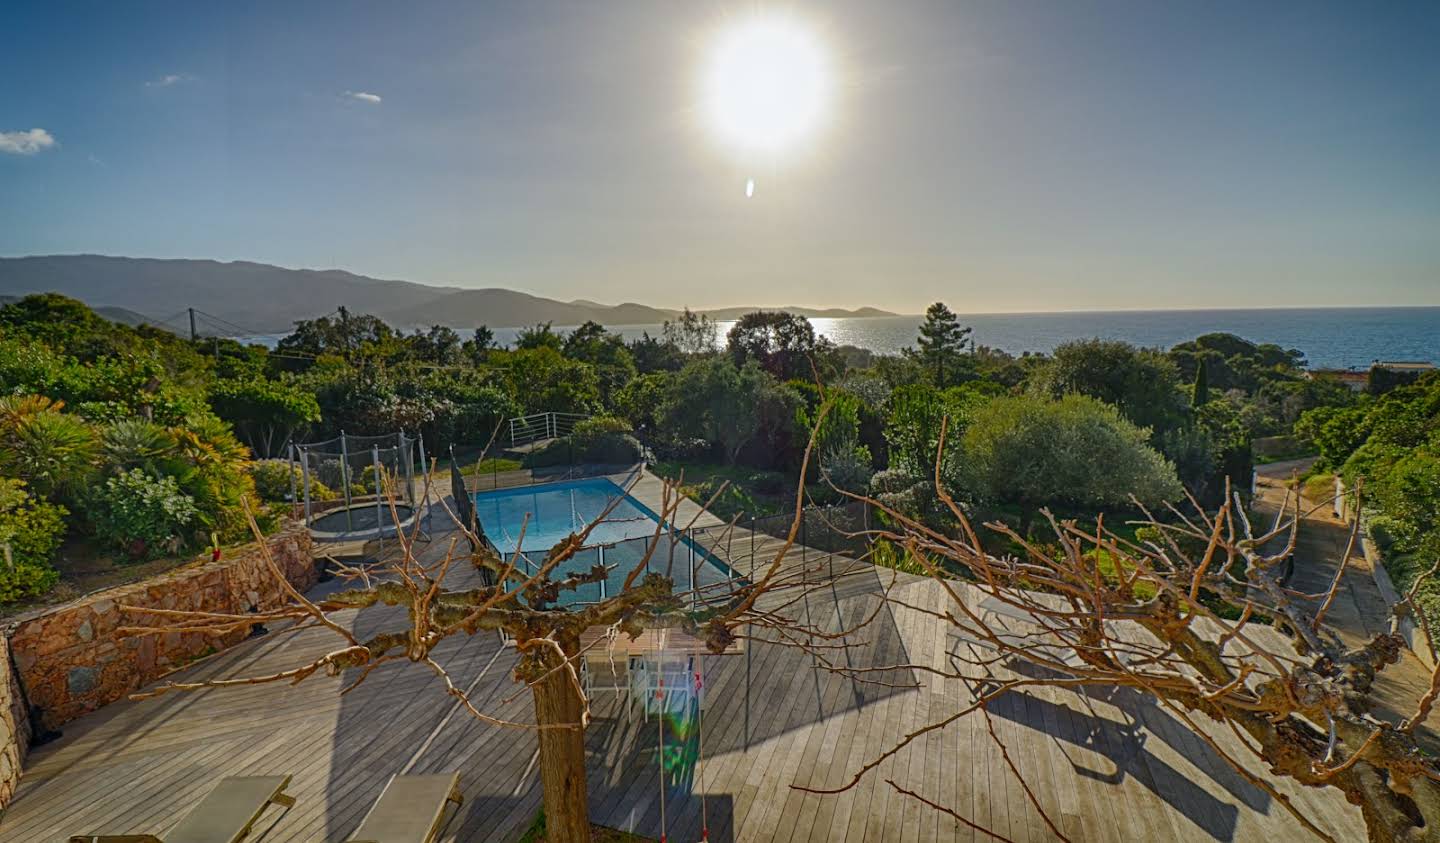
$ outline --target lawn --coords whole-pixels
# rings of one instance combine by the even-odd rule
[[[702,505],[708,503],[723,484],[724,489],[708,508],[718,517],[728,520],[738,515],[761,517],[794,511],[795,481],[781,472],[718,464],[701,464],[666,461],[657,463],[651,469],[657,476],[681,483],[681,492]]]

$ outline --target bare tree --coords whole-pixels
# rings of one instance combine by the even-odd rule
[[[1226,505],[1210,513],[1192,499],[1187,512],[1171,506],[1161,519],[1135,503],[1154,541],[1132,542],[1099,523],[1093,531],[1045,512],[1054,536],[1039,544],[999,522],[984,525],[1000,542],[1024,551],[1004,556],[987,550],[966,514],[939,485],[939,493],[954,529],[939,530],[868,498],[892,526],[868,534],[903,546],[942,587],[948,598],[942,611],[919,609],[952,625],[960,638],[975,643],[945,671],[917,665],[910,668],[969,683],[975,698],[906,736],[866,763],[841,787],[806,791],[842,793],[917,739],[970,715],[979,716],[1026,795],[1057,838],[1067,839],[1041,806],[991,725],[988,707],[1003,695],[1047,687],[1074,690],[1127,688],[1153,699],[1244,777],[1284,806],[1302,826],[1323,840],[1332,839],[1274,786],[1279,777],[1317,788],[1335,788],[1360,809],[1372,841],[1440,840],[1440,763],[1422,748],[1416,734],[1440,694],[1440,664],[1409,718],[1392,723],[1374,714],[1376,679],[1401,658],[1404,638],[1392,633],[1377,635],[1359,647],[1347,647],[1325,620],[1345,573],[1344,560],[1325,592],[1304,594],[1285,584],[1303,514],[1298,490],[1285,503],[1268,529],[1255,527],[1239,496],[1227,491]],[[1255,773],[1214,739],[1205,723],[1228,729],[1269,772],[1269,777]],[[893,780],[887,780],[893,789],[1001,840],[962,815]],[[976,595],[1003,603],[1011,619],[1003,622],[974,608]],[[1413,610],[1418,581],[1396,613],[1412,612],[1431,635],[1423,615]],[[1359,526],[1351,531],[1344,559],[1348,561]]]
[[[743,580],[678,592],[663,556],[680,541],[678,484],[665,484],[656,531],[646,540],[644,558],[627,572],[600,566],[566,574],[564,565],[586,546],[591,532],[608,518],[619,497],[594,521],[555,544],[533,568],[522,563],[520,551],[504,558],[442,501],[457,529],[438,561],[423,562],[416,548],[417,532],[398,532],[399,548],[389,561],[342,570],[354,587],[311,601],[288,583],[261,541],[265,561],[292,603],[265,613],[243,615],[122,607],[137,619],[121,633],[138,635],[181,630],[219,635],[254,624],[286,622],[329,629],[338,639],[338,647],[314,661],[268,675],[163,684],[133,697],[146,698],[176,691],[303,680],[318,673],[336,676],[347,670],[359,671],[343,694],[386,665],[405,661],[426,665],[470,715],[498,727],[530,729],[536,731],[548,839],[557,843],[578,843],[591,839],[583,735],[592,715],[579,673],[582,633],[597,628],[636,637],[648,629],[680,629],[702,640],[712,652],[723,652],[741,636],[740,627],[767,629],[790,641],[830,635],[791,617],[785,608],[817,581],[817,571],[787,557],[799,528],[803,485],[796,491],[797,513],[787,538],[774,557]],[[520,656],[513,677],[533,694],[534,722],[510,722],[479,709],[431,654],[447,637],[504,631]],[[409,622],[359,640],[341,612],[380,605],[405,607]],[[608,580],[611,595],[594,603],[565,605],[564,596],[586,585]],[[460,589],[447,585],[447,576],[462,566],[473,566],[486,584]]]

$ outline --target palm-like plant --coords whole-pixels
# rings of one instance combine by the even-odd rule
[[[180,487],[195,499],[203,525],[230,536],[243,534],[246,524],[241,513],[241,497],[254,494],[254,484],[248,472],[250,452],[234,435],[228,423],[212,416],[196,415],[188,419],[185,427],[169,429],[178,453],[193,473],[181,479]]]
[[[120,420],[110,425],[102,435],[102,448],[104,461],[110,471],[118,473],[138,468],[153,476],[173,474],[181,461],[178,444],[171,432],[160,426],[139,418]]]
[[[0,397],[0,474],[23,479],[39,494],[46,497],[78,495],[93,475],[98,454],[98,444],[92,428],[82,419],[62,412],[64,403],[36,395]]]

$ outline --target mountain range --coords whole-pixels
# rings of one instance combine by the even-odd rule
[[[502,288],[471,289],[374,278],[339,270],[292,269],[254,262],[116,257],[95,255],[58,255],[0,258],[0,298],[40,292],[57,292],[83,301],[103,313],[105,308],[115,309],[117,321],[145,320],[177,329],[185,329],[188,307],[201,312],[202,333],[267,334],[288,333],[295,321],[327,315],[343,305],[352,313],[370,313],[401,329],[444,324],[458,329],[486,325],[496,329],[548,322],[564,327],[592,320],[607,325],[650,325],[677,317],[679,311],[633,303],[607,305],[587,300],[565,302]],[[787,311],[814,318],[874,317],[895,315],[875,308],[853,310],[783,307],[763,309]],[[733,319],[758,307],[730,307],[702,312],[717,320]]]

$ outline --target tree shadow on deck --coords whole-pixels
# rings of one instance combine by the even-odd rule
[[[343,697],[326,794],[326,828],[331,836],[352,832],[393,774],[459,772],[466,804],[447,830],[465,840],[502,839],[529,824],[540,804],[535,733],[482,722],[458,707],[437,677],[422,665],[400,663],[379,669]],[[698,660],[710,698],[704,713],[704,758],[745,750],[794,730],[915,688],[916,678],[909,670],[877,671],[866,684],[816,667],[815,657],[757,627],[743,655],[703,656]],[[614,697],[595,702],[596,718],[586,733],[593,822],[659,837],[660,817],[657,719],[626,718]],[[783,611],[829,632],[866,624],[858,646],[825,651],[836,663],[862,669],[908,663],[905,642],[882,595],[890,579],[867,569],[827,584]],[[434,654],[479,710],[512,721],[534,722],[530,693],[511,679],[515,652],[489,633],[448,639]],[[698,790],[716,791],[716,786],[695,780],[701,729],[696,724],[670,723],[666,784],[666,826],[672,839],[698,838],[702,814],[708,815],[711,840],[734,839],[733,796],[719,791],[700,799]],[[353,627],[358,639],[406,627],[404,608],[373,607],[357,612]],[[446,587],[467,587],[475,571],[456,566]],[[448,545],[449,533],[436,529],[431,547]],[[361,673],[351,669],[342,677],[346,686]]]
[[[1179,723],[1161,723],[1173,719],[1152,697],[1130,688],[1061,691],[1076,704],[1056,703],[1019,690],[995,699],[987,708],[992,715],[1047,734],[1065,757],[1075,775],[1118,786],[1129,776],[1212,838],[1227,841],[1234,840],[1240,807],[1218,798],[1192,780],[1190,772],[1176,768],[1147,747],[1151,740],[1158,739],[1221,787],[1248,810],[1267,814],[1273,798],[1245,779],[1207,743]],[[1038,678],[1057,675],[1044,668],[1013,660],[1006,666],[1016,674]],[[1108,770],[1090,767],[1065,744],[1102,756],[1114,766]],[[1115,719],[1096,710],[1096,702],[1113,707],[1122,719]]]
[[[343,695],[331,753],[331,770],[326,792],[326,828],[331,836],[352,833],[393,775],[458,772],[465,803],[447,827],[448,836],[470,829],[461,839],[479,839],[509,830],[502,827],[511,815],[522,816],[523,789],[510,786],[523,778],[528,755],[535,747],[533,732],[483,724],[461,709],[438,676],[424,664],[397,662],[378,669]],[[494,632],[446,639],[431,655],[480,710],[501,718],[525,722],[532,720],[528,694],[506,702],[519,688],[510,679],[514,652],[503,646]],[[404,607],[375,606],[357,612],[351,629],[362,642],[377,633],[406,629],[409,621]],[[342,688],[360,678],[361,669],[350,669],[342,675]],[[474,573],[457,571],[457,588]]]

